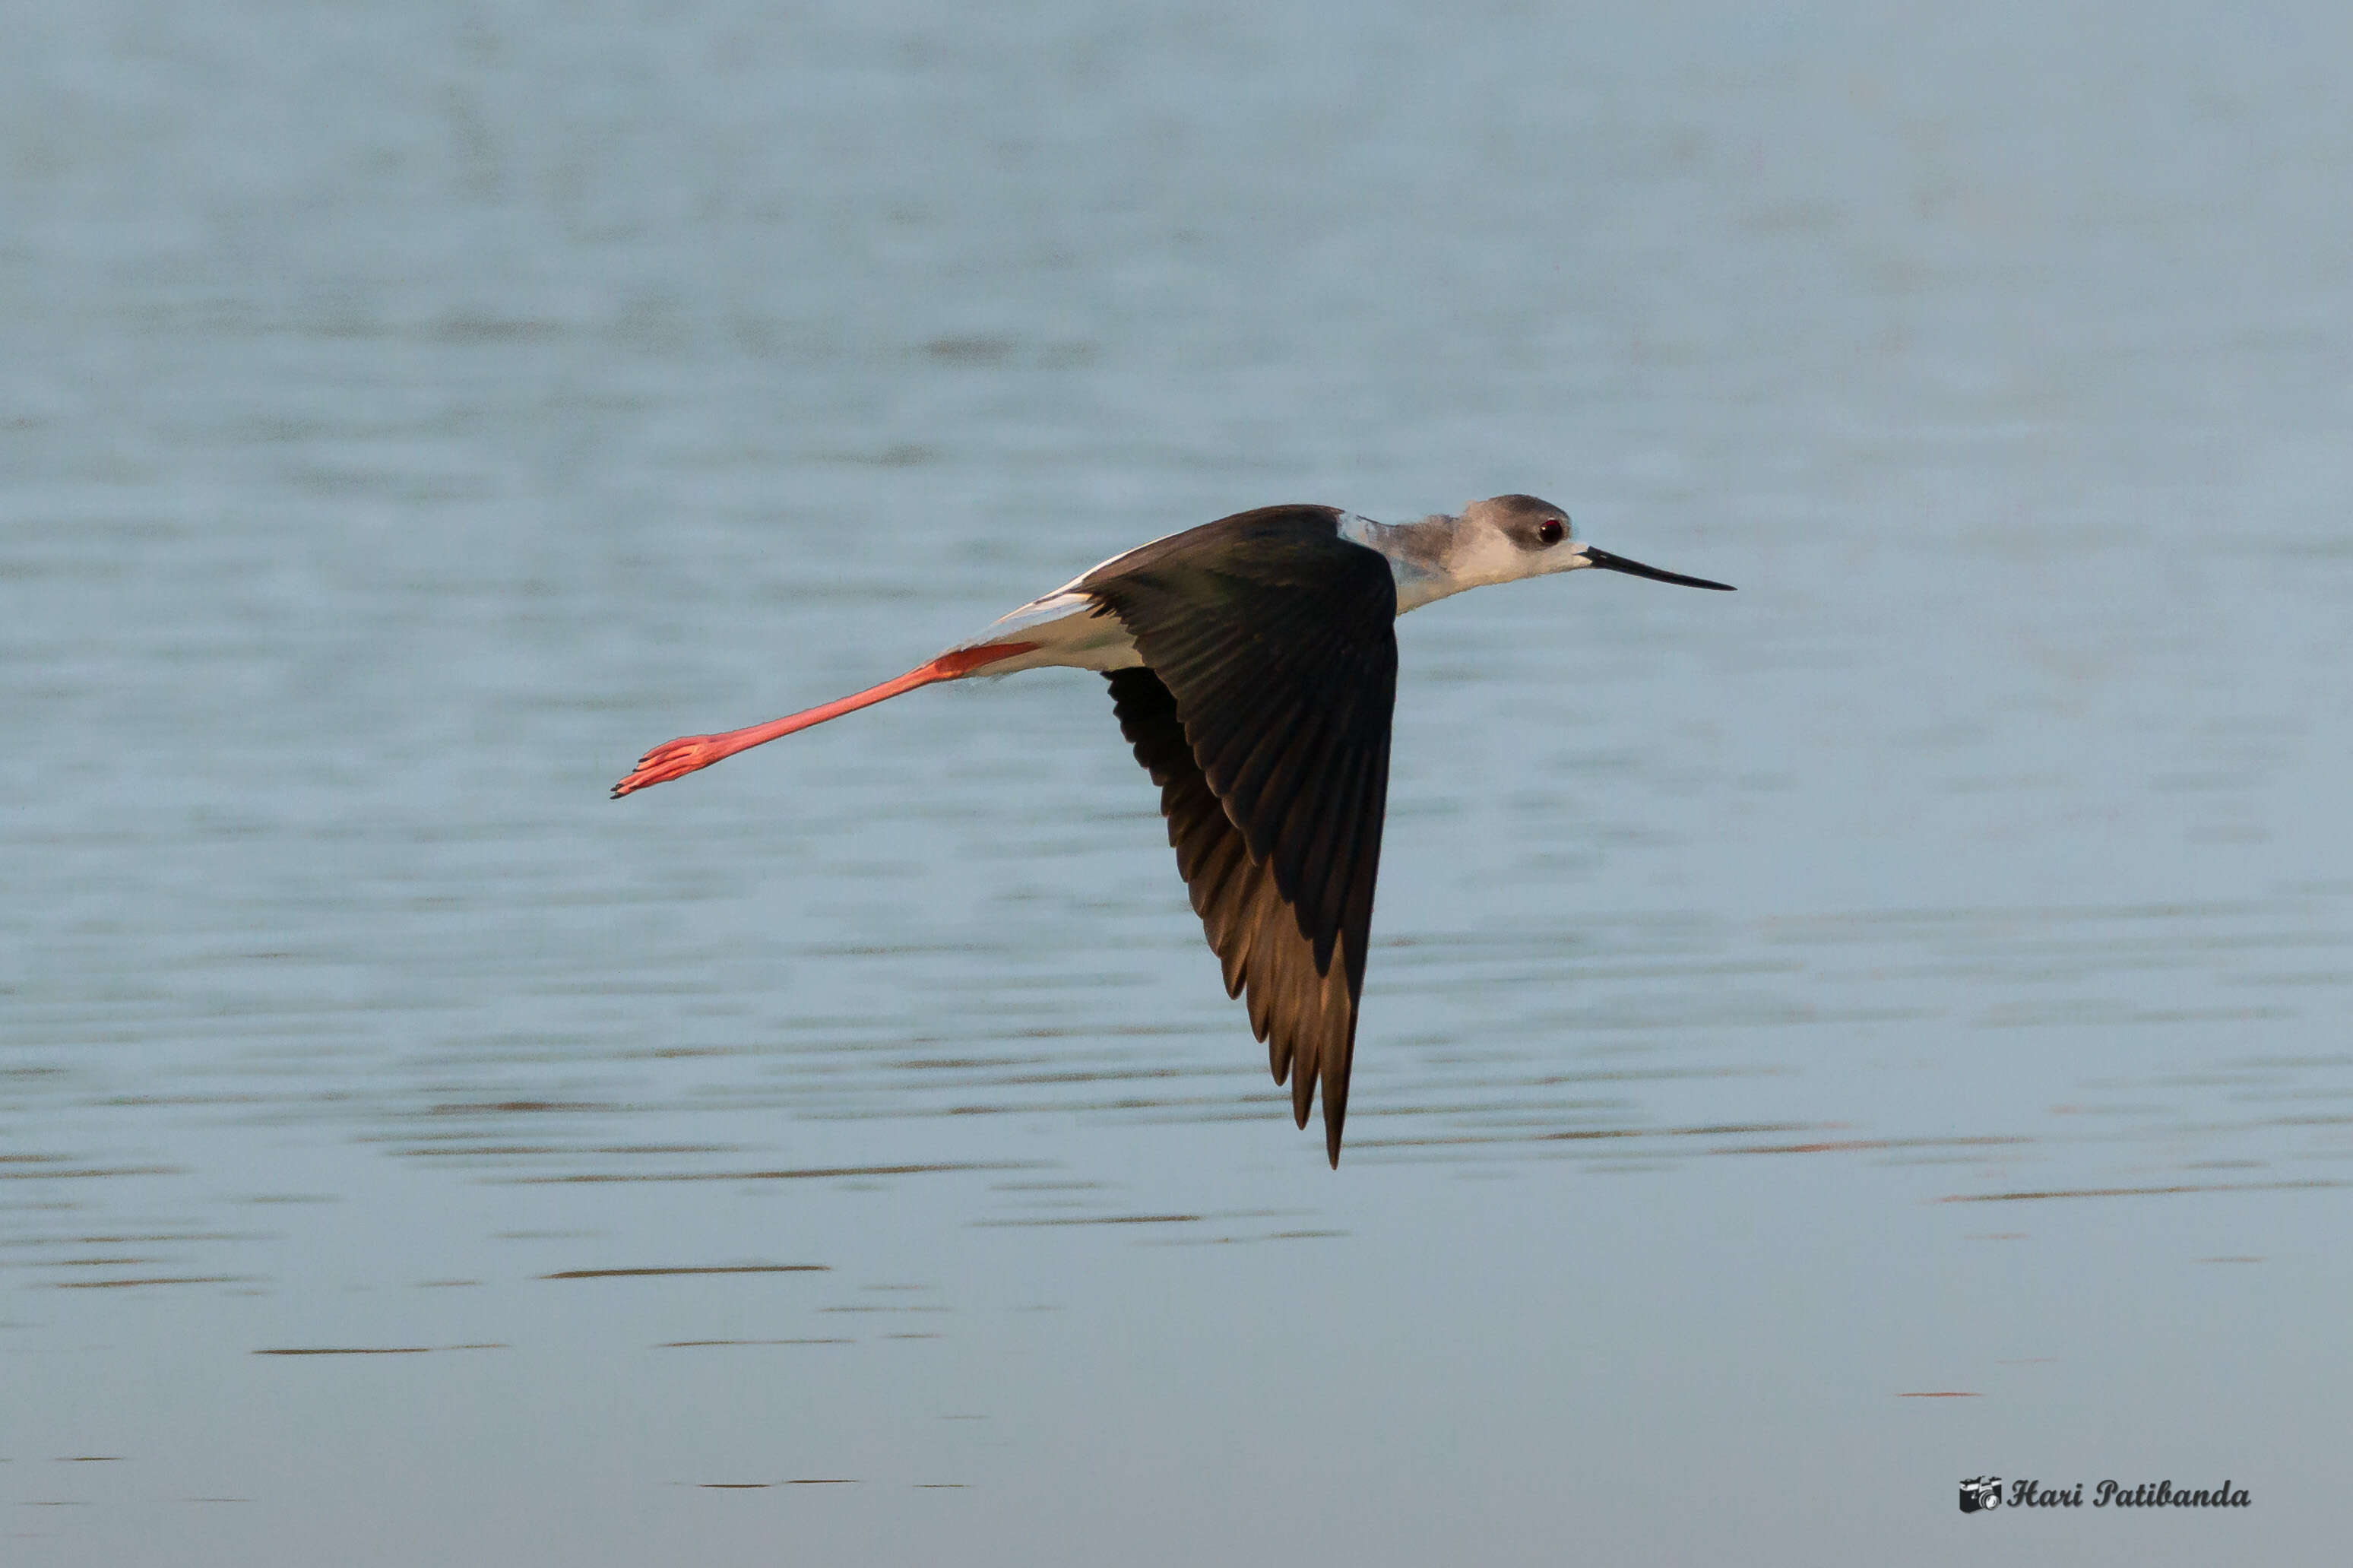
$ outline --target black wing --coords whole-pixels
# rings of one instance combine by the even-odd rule
[[[1303,1128],[1320,1079],[1329,1158],[1338,1160],[1384,816],[1396,671],[1394,575],[1380,553],[1339,538],[1332,509],[1283,506],[1239,514],[1156,542],[1110,563],[1077,584],[1129,628],[1146,667],[1108,675],[1122,729],[1161,790],[1172,846],[1230,994],[1244,994],[1255,1034],[1267,1042],[1275,1081],[1291,1080],[1295,1118]]]

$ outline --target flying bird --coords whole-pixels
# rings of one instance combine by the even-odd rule
[[[1320,1082],[1328,1158],[1337,1167],[1384,818],[1397,668],[1397,616],[1468,588],[1590,567],[1715,591],[1730,585],[1651,568],[1574,540],[1567,513],[1535,496],[1512,494],[1472,502],[1460,513],[1389,525],[1324,505],[1279,505],[1242,512],[1131,549],[999,619],[980,635],[882,684],[755,727],[673,740],[649,752],[611,791],[615,799],[681,776],[752,747],[933,683],[1051,666],[1103,672],[1124,734],[1159,790],[1170,843],[1230,996],[1240,997],[1303,1130]]]

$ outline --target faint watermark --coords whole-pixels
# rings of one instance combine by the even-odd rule
[[[2013,1510],[2024,1508],[2242,1508],[2251,1506],[2249,1492],[2226,1479],[2217,1487],[2178,1487],[2169,1479],[2132,1485],[2106,1479],[2088,1490],[2084,1483],[2048,1487],[2038,1479],[2014,1479],[2005,1487],[2001,1477],[1986,1475],[1963,1479],[1959,1484],[1958,1507],[1963,1513],[1987,1512],[2006,1505]]]

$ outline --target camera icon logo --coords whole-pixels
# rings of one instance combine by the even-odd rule
[[[1969,1513],[1991,1510],[2000,1506],[2002,1500],[2001,1479],[1994,1475],[1963,1479],[1959,1484],[1958,1501],[1960,1511]]]

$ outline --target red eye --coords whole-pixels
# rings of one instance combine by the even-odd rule
[[[1564,523],[1558,520],[1547,520],[1540,524],[1537,532],[1541,542],[1547,546],[1559,542],[1565,536],[1566,531]]]

